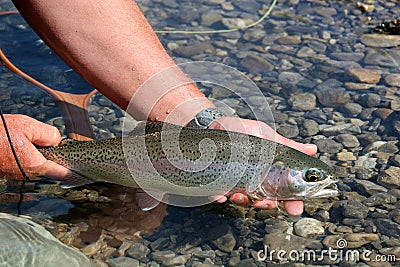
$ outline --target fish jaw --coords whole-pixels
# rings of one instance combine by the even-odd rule
[[[302,171],[298,171],[285,167],[280,166],[276,168],[272,167],[259,185],[256,190],[252,191],[246,190],[247,194],[253,199],[260,200],[266,199],[283,200],[300,200],[310,198],[322,198],[333,197],[339,195],[336,185],[337,181],[333,175],[327,175],[323,180],[315,182],[308,182],[304,181]]]

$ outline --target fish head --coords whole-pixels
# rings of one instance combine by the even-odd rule
[[[251,192],[247,192],[251,198],[260,200],[264,199],[287,200],[297,200],[311,198],[324,198],[336,196],[339,194],[336,184],[338,180],[332,167],[318,159],[304,154],[300,152],[296,151],[289,160],[284,157],[278,158],[274,161],[273,165],[264,173],[257,188]]]

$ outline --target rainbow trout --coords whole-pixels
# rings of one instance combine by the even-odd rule
[[[153,208],[161,201],[180,206],[192,206],[204,204],[207,202],[191,201],[191,198],[205,199],[230,192],[244,191],[253,199],[264,199],[287,200],[330,197],[338,194],[334,172],[332,168],[320,160],[278,143],[257,137],[230,131],[188,128],[165,123],[141,122],[131,133],[123,137],[90,141],[70,141],[66,144],[56,147],[39,148],[40,152],[48,159],[70,169],[72,173],[64,181],[72,186],[76,186],[99,181],[140,188],[153,197],[139,202],[142,209],[147,210]]]

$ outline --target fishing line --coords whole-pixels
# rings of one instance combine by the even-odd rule
[[[21,215],[21,206],[24,196],[23,189],[25,185],[26,182],[29,181],[29,177],[26,174],[19,160],[13,144],[9,130],[7,125],[6,122],[2,109],[0,107],[0,115],[3,123],[7,138],[9,143],[14,157],[20,171],[24,179],[22,182],[20,189],[20,197],[17,205],[17,209],[18,215]]]
[[[207,34],[224,33],[228,33],[250,28],[255,26],[259,24],[265,20],[270,14],[274,8],[277,2],[277,0],[273,0],[273,1],[270,7],[269,7],[264,15],[256,21],[252,23],[241,28],[228,29],[220,30],[212,30],[196,31],[176,30],[155,30],[156,33],[165,34]]]

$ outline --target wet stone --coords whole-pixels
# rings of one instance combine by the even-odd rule
[[[303,136],[313,136],[317,134],[319,132],[318,123],[313,120],[305,120],[302,125],[300,129],[300,134]]]
[[[338,152],[344,147],[339,143],[338,143],[331,139],[324,138],[322,139],[316,140],[315,143],[319,149],[317,150],[321,152],[333,154]]]
[[[140,260],[144,258],[149,254],[150,250],[148,247],[143,244],[139,243],[136,243],[138,244],[134,244],[130,249],[129,248],[126,252],[127,255],[133,258]]]
[[[363,204],[352,200],[350,200],[344,205],[343,210],[343,215],[348,218],[363,219],[367,217],[369,210],[369,208]]]
[[[340,235],[334,235],[328,236],[324,238],[323,243],[326,247],[329,247],[333,249],[341,249],[345,246],[347,248],[358,248],[366,244],[379,240],[379,236],[377,234],[357,233],[348,233],[350,234]],[[346,239],[345,243],[342,241]]]
[[[214,13],[210,12],[211,13],[203,13],[201,16],[201,25],[206,26],[210,26],[215,23],[221,21],[223,17],[219,14],[218,13]]]
[[[324,227],[324,223],[316,219],[310,218],[302,218],[294,224],[294,232],[298,235],[304,237],[311,237],[317,235],[324,234],[325,230]]]
[[[376,152],[382,152],[386,153],[391,154],[397,153],[399,150],[397,146],[396,145],[397,141],[391,141],[387,142],[383,141],[375,141],[367,146],[363,149],[363,153]]]
[[[150,253],[149,258],[156,261],[161,261],[161,262],[167,259],[170,259],[175,257],[176,255],[173,251],[169,250],[165,250],[167,251],[158,251]]]
[[[277,130],[278,133],[288,138],[293,138],[298,136],[299,134],[299,130],[297,126],[298,125],[284,124],[286,125],[279,126]]]
[[[233,234],[232,233],[231,227],[225,224],[222,224],[215,227],[209,231],[208,235],[208,239],[212,241],[210,242],[219,249],[225,252],[231,252],[234,248],[236,244],[236,240]]]
[[[116,258],[112,258],[105,261],[112,267],[136,267],[140,266],[139,262],[138,260],[127,257],[120,257]]]
[[[332,88],[321,89],[317,90],[316,94],[319,102],[323,105],[328,107],[332,107],[344,105],[348,103],[349,103],[350,99],[349,94],[344,88],[337,88],[331,89]]]
[[[396,99],[390,101],[390,108],[395,111],[400,111],[400,98],[396,98]]]
[[[386,235],[390,237],[393,237],[400,238],[400,224],[394,222],[388,219],[375,219],[374,222],[378,230],[381,234]]]
[[[389,204],[396,203],[397,199],[396,197],[387,193],[378,193],[371,196],[362,203],[366,205],[367,206],[376,206],[384,204]]]
[[[337,160],[342,161],[353,161],[357,159],[357,157],[351,152],[346,151],[342,151],[338,153],[337,154],[336,156]]]
[[[262,73],[266,71],[271,71],[274,69],[274,65],[272,64],[267,60],[259,56],[253,55],[247,55],[241,62],[240,64],[251,73]]]
[[[387,119],[394,111],[392,109],[384,108],[379,108],[374,111],[374,114],[380,118],[385,119]]]
[[[361,42],[367,46],[376,47],[395,47],[400,45],[400,37],[399,35],[395,35],[375,34],[364,34],[362,35],[361,36]],[[375,63],[374,65],[380,65],[376,63]]]
[[[301,42],[301,37],[299,36],[286,36],[278,38],[278,42],[283,45],[293,45],[300,44]]]
[[[281,233],[286,232],[290,226],[291,225],[287,222],[279,220],[277,220],[273,218],[269,219],[266,219],[265,222],[265,229],[266,233],[272,233],[276,232]]]
[[[366,180],[361,180],[357,179],[356,182],[356,184],[360,185],[362,187],[360,189],[371,195],[382,192],[387,192],[388,190],[384,187],[376,184],[370,181]]]
[[[354,90],[366,90],[370,89],[375,86],[375,84],[361,83],[349,82],[345,82],[345,84],[344,84],[347,89]]]
[[[272,234],[267,234],[264,238],[264,245],[268,245],[271,250],[277,250],[275,251],[282,250],[288,251],[293,250],[301,251],[303,250],[307,247],[314,245],[312,244],[320,243],[320,241],[309,239],[302,237],[285,233],[270,233]]]
[[[367,107],[374,107],[379,106],[381,100],[380,96],[376,94],[368,93],[369,94],[364,94],[359,97],[358,101],[362,106]]]
[[[392,166],[390,166],[390,167],[381,173],[378,177],[377,181],[378,183],[387,187],[393,188],[394,187],[400,187],[400,167]]]
[[[384,79],[387,84],[391,86],[400,87],[400,74],[390,74],[386,76],[385,79]]]
[[[324,135],[329,136],[336,136],[340,134],[354,134],[361,133],[361,130],[359,126],[350,123],[346,123],[344,124],[336,125],[328,127],[321,129],[321,131]]]
[[[299,94],[291,95],[288,101],[294,110],[311,110],[315,109],[316,105],[316,98],[314,94],[306,93],[301,93],[303,94]]]
[[[361,145],[360,144],[356,136],[355,136],[351,134],[340,134],[336,136],[335,140],[341,143],[344,147],[349,148],[357,147]]]
[[[352,116],[356,116],[361,113],[362,109],[362,106],[357,103],[347,103],[340,109],[342,109],[344,113],[349,114]]]
[[[214,50],[213,46],[209,43],[205,42],[200,42],[202,43],[197,43],[185,46],[181,46],[175,49],[174,52],[175,53],[181,56],[186,57],[191,57],[197,55],[202,54],[206,52],[210,52]]]
[[[351,69],[347,69],[347,74],[352,77],[357,81],[359,82],[363,82],[367,83],[374,84],[378,83],[381,78],[381,74],[380,71],[368,69],[364,69],[350,68]]]
[[[293,84],[297,84],[305,78],[301,75],[301,74],[293,72],[283,72],[278,75],[278,80],[282,85]]]
[[[187,261],[190,257],[190,255],[181,255],[173,258],[162,260],[162,264],[166,266],[184,266]]]

